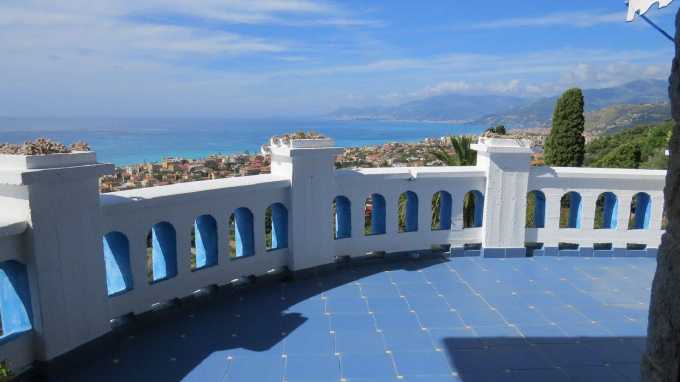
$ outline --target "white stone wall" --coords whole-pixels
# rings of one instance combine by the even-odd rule
[[[296,271],[334,262],[336,256],[361,256],[374,251],[396,252],[429,250],[433,244],[461,248],[464,244],[481,243],[490,250],[522,249],[525,242],[540,242],[555,248],[559,242],[576,242],[586,247],[607,241],[620,248],[630,243],[640,243],[656,249],[660,240],[665,171],[571,168],[529,167],[527,146],[521,142],[494,139],[480,141],[477,167],[333,169],[334,158],[342,151],[327,140],[272,146],[272,174],[187,183],[98,195],[96,179],[113,168],[97,164],[93,154],[25,162],[16,158],[0,163],[0,206],[6,214],[0,221],[0,261],[17,260],[28,267],[33,315],[33,331],[0,341],[0,359],[9,359],[15,368],[25,366],[33,360],[50,360],[107,332],[110,319],[127,314],[145,312],[157,303],[187,296],[205,286],[226,284],[243,276],[260,275],[284,266]],[[147,282],[146,236],[153,225],[162,221],[171,223],[176,230],[178,269],[177,276],[157,283]],[[129,243],[133,289],[108,297],[106,292],[102,236],[115,230],[126,235]],[[195,271],[190,270],[190,232],[197,216],[209,214],[217,220],[219,245],[217,265]],[[239,207],[246,207],[253,213],[255,252],[253,256],[235,259],[228,257],[228,216]],[[288,208],[288,248],[271,251],[265,250],[265,209],[278,201]],[[593,230],[595,201],[600,192],[614,192],[619,201],[617,230]],[[364,201],[372,193],[382,194],[386,203],[386,234],[364,235]],[[583,199],[582,229],[559,229],[559,200],[568,190],[580,193]],[[652,198],[651,228],[630,232],[627,227],[631,197],[638,192],[647,192]],[[398,196],[408,190],[418,196],[418,231],[399,233],[397,223]],[[335,196],[344,196],[351,201],[351,237],[333,240],[331,204]],[[483,227],[463,229],[463,196],[474,189],[485,195]],[[451,229],[431,230],[431,204],[434,193],[445,190],[452,196]],[[526,192],[541,190],[546,196],[545,228],[525,229]]]

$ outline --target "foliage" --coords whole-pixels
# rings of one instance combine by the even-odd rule
[[[476,163],[476,151],[472,150],[470,146],[475,141],[475,137],[469,136],[450,136],[449,140],[456,156],[453,156],[443,148],[439,147],[431,154],[444,163],[449,166],[474,166]]]
[[[665,152],[672,127],[672,122],[668,121],[660,124],[639,126],[614,134],[601,136],[595,139],[586,146],[585,166],[593,167],[615,167],[630,168],[663,169],[667,168],[667,159]]]
[[[69,148],[59,142],[50,140],[46,138],[38,138],[34,141],[27,141],[22,144],[18,144],[4,143],[0,144],[0,154],[19,155],[43,155],[59,153],[69,153],[73,151],[90,151],[90,147],[86,142],[80,141],[73,143]]]
[[[545,163],[549,165],[558,166],[580,167],[583,164],[585,149],[584,150],[585,140],[583,134],[585,122],[584,114],[584,100],[582,90],[577,88],[573,88],[566,91],[558,100],[554,111],[552,128],[545,145]]]
[[[487,129],[485,132],[486,133],[490,133],[498,135],[505,135],[507,134],[506,129],[504,125],[500,124],[495,127]]]
[[[612,168],[631,168],[636,169],[640,167],[641,161],[641,152],[640,145],[635,143],[626,143],[610,151],[604,156],[600,158],[593,163],[593,167]]]
[[[10,381],[14,375],[8,365],[7,361],[0,361],[0,382]]]
[[[455,157],[443,148],[439,148],[431,153],[447,166],[474,166],[476,163],[477,152],[471,149],[470,145],[475,142],[475,137],[471,136],[449,136],[450,143],[455,153]],[[464,211],[468,212],[467,216],[472,216],[474,209],[474,201],[472,197],[466,196],[464,199]],[[433,221],[439,222],[440,218],[438,215],[441,201],[438,194],[433,200],[433,214]],[[469,226],[472,226],[471,221]]]

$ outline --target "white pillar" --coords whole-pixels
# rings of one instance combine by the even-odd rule
[[[525,232],[526,204],[531,152],[531,144],[529,140],[511,139],[487,138],[482,137],[477,144],[473,144],[472,148],[477,151],[477,166],[485,171],[487,176],[484,203],[482,237],[483,257],[517,257],[525,255]]]
[[[21,214],[28,223],[25,260],[29,276],[33,318],[33,328],[36,340],[36,359],[41,360],[50,360],[92,340],[108,332],[110,328],[102,238],[100,199],[98,180],[101,175],[113,173],[113,165],[97,164],[95,152],[78,152],[78,153],[32,156],[0,155],[0,183],[4,183],[0,196],[4,199],[17,199],[15,214]],[[23,196],[19,198],[4,191],[14,188]]]
[[[342,148],[334,147],[334,141],[329,139],[306,139],[302,140],[292,140],[286,143],[271,141],[271,173],[288,178],[291,182],[289,221],[289,269],[297,271],[334,262],[334,247],[331,209],[336,190],[335,183],[335,158],[343,152]],[[352,227],[352,235],[363,232],[358,227]],[[345,195],[354,203],[362,203],[363,201],[351,200],[349,195]],[[352,214],[357,210],[352,206]]]

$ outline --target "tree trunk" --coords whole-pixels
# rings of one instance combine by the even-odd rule
[[[672,116],[675,122],[669,146],[670,152],[669,166],[665,189],[665,208],[668,220],[667,232],[663,237],[657,260],[657,268],[652,287],[646,352],[643,356],[641,370],[643,381],[658,381],[679,382],[680,346],[680,133],[679,129],[680,117],[680,35],[677,31],[680,30],[680,10],[676,16],[676,36],[675,39],[676,53],[673,61],[670,79],[669,94],[671,100]]]

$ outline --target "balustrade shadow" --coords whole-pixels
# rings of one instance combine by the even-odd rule
[[[440,339],[445,351],[451,368],[460,380],[467,382],[506,381],[542,382],[581,381],[640,381],[639,365],[645,344],[645,337],[538,337],[503,337],[461,338],[451,337]]]
[[[403,270],[414,271],[449,261],[440,254],[435,253],[415,258],[401,255],[352,260],[336,264],[335,268],[293,278],[286,275],[267,280],[258,280],[253,284],[240,287],[219,287],[208,295],[177,300],[168,308],[143,314],[105,337],[72,352],[45,367],[39,368],[29,377],[52,381],[101,381],[140,380],[176,381],[184,378],[202,363],[218,357],[217,363],[226,364],[233,351],[261,352],[263,357],[270,357],[272,349],[281,346],[285,338],[310,319],[304,314],[288,310],[293,306],[317,298],[321,299],[321,294],[343,285],[387,271]],[[210,366],[211,378],[226,372]]]

